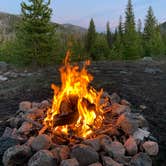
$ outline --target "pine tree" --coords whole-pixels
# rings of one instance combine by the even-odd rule
[[[124,29],[125,27],[124,40],[124,53],[125,59],[135,59],[139,57],[141,53],[140,52],[140,48],[139,48],[140,46],[138,42],[138,36],[136,31],[135,24],[133,8],[131,0],[128,0],[128,2],[125,14],[126,15],[125,24],[123,25],[125,25]]]
[[[164,51],[164,47],[160,31],[158,24],[157,26],[157,21],[154,15],[152,7],[150,6],[148,10],[145,22],[144,32],[143,36],[144,38],[144,42],[145,56],[150,56],[159,55],[163,54]]]
[[[110,24],[111,23],[107,22],[106,27],[106,32],[107,42],[110,49],[112,46],[112,35],[110,29]]]
[[[54,27],[50,22],[52,11],[49,7],[50,3],[50,0],[47,1],[43,0],[28,0],[28,3],[22,2],[21,5],[21,12],[22,10],[21,17],[21,21],[17,29],[17,33],[16,34],[19,45],[18,52],[21,56],[21,60],[27,65],[31,64],[32,65],[38,65],[42,66],[52,61],[53,52],[54,44],[54,39],[55,31]]]
[[[96,32],[95,25],[93,19],[91,19],[90,22],[87,34],[86,43],[86,49],[89,54],[90,52],[90,55],[93,59],[93,53],[91,52],[94,42],[95,44],[96,36]]]
[[[124,45],[123,41],[124,43],[123,38],[124,32],[122,20],[122,19],[121,15],[119,19],[119,23],[118,27],[115,31],[115,40],[113,46],[113,51],[112,55],[113,54],[112,56],[114,56],[111,58],[116,59],[122,59],[123,57]]]

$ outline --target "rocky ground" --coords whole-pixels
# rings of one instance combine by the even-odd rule
[[[131,110],[136,110],[142,113],[149,122],[150,130],[158,141],[160,146],[160,153],[155,165],[165,166],[166,164],[165,158],[166,154],[166,128],[165,130],[166,122],[166,93],[166,61],[161,61],[141,60],[143,61],[131,62],[100,62],[94,63],[89,67],[89,71],[94,74],[94,80],[92,84],[98,89],[101,88],[110,93],[116,92],[117,94],[131,102],[133,109]],[[8,118],[15,114],[16,110],[17,112],[19,102],[24,100],[35,101],[41,101],[48,98],[52,98],[52,92],[49,85],[53,82],[60,85],[60,79],[58,69],[59,66],[52,67],[40,70],[33,70],[29,71],[18,69],[17,70],[9,66],[5,66],[4,63],[0,69],[0,134],[2,134],[4,127],[4,121]]]

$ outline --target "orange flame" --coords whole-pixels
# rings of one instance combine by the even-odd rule
[[[78,65],[73,66],[69,64],[70,52],[68,51],[66,55],[66,57],[64,61],[64,66],[60,68],[61,79],[62,85],[61,87],[55,86],[57,85],[52,84],[52,89],[54,90],[54,94],[52,108],[48,109],[46,118],[44,120],[44,125],[48,128],[50,128],[54,133],[59,132],[65,134],[69,134],[70,131],[73,131],[74,134],[81,137],[86,137],[90,134],[96,129],[100,128],[103,118],[103,112],[102,107],[100,104],[100,98],[102,94],[103,91],[97,92],[93,87],[89,86],[89,83],[93,80],[93,76],[86,71],[86,65],[90,65],[90,61],[86,61],[86,62],[81,70],[80,70]],[[69,124],[68,123],[64,125],[55,125],[55,117],[57,117],[57,115],[67,115],[68,118],[68,114],[72,112],[78,112],[78,116],[77,116],[75,121]],[[66,105],[65,109],[61,110],[62,104],[65,100],[66,101]],[[76,103],[75,104],[75,108],[72,108],[71,100]],[[73,101],[72,96],[76,97]],[[69,107],[73,109],[73,110],[67,108]],[[69,122],[71,119],[68,119]]]

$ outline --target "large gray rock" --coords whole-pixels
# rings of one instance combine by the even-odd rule
[[[79,165],[78,161],[74,158],[72,159],[62,160],[60,164],[60,166],[79,166]]]
[[[110,144],[110,148],[108,153],[109,155],[114,157],[115,159],[117,157],[124,156],[125,152],[125,148],[124,147],[121,143],[117,141],[114,141]]]
[[[55,159],[54,161],[54,158],[51,152],[47,150],[41,150],[39,151],[33,155],[30,159],[28,163],[28,166],[57,166],[57,163]]]
[[[139,127],[138,122],[136,116],[132,113],[124,113],[126,114],[123,114],[118,118],[117,122],[117,126],[121,128],[126,134],[131,135],[136,131],[137,131],[138,127]]]
[[[145,143],[144,141],[143,147],[145,150],[145,152],[151,156],[156,156],[157,155],[159,151],[159,147],[157,143],[153,141],[146,141]]]
[[[27,122],[23,122],[23,123],[19,129],[18,128],[18,133],[27,135],[31,132],[33,125],[31,123]]]
[[[135,155],[137,153],[138,149],[137,144],[134,138],[132,137],[131,137],[128,139],[127,140],[124,145],[124,146],[126,150],[129,155]]]
[[[92,147],[93,148],[97,151],[99,151],[101,147],[100,140],[100,138],[95,138],[91,139],[86,139],[83,143]]]
[[[74,147],[73,148],[71,152],[71,156],[72,158],[76,158],[78,161],[80,166],[87,166],[93,163],[98,162],[99,158],[99,156],[97,152],[91,147],[83,144],[79,144]]]
[[[152,166],[152,161],[150,157],[145,153],[139,152],[141,153],[136,154],[131,160],[130,165],[133,166]]]
[[[8,166],[23,165],[25,163],[27,163],[27,161],[31,155],[32,154],[31,152],[31,148],[29,146],[23,145],[15,145],[17,146],[13,146],[7,149],[4,154],[3,157],[3,162],[4,166]]]
[[[38,151],[44,149],[49,149],[51,145],[51,141],[50,137],[44,134],[40,134],[42,135],[39,135],[35,138],[32,140],[31,146],[33,150]]]
[[[22,101],[19,105],[19,109],[22,111],[27,111],[31,109],[32,105],[32,103],[28,101]]]
[[[122,166],[124,165],[120,164],[112,159],[112,158],[106,156],[102,157],[102,158],[104,166]]]
[[[8,148],[13,146],[19,144],[19,141],[15,139],[9,137],[5,138],[7,137],[0,137],[0,164],[3,164],[1,163],[2,159],[4,153]]]
[[[129,106],[123,105],[116,103],[114,103],[110,106],[112,115],[117,116],[115,115],[119,115],[125,112],[130,112],[131,111]]]

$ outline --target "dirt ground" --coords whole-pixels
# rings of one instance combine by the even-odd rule
[[[157,162],[153,165],[162,166],[166,166],[166,159],[165,161],[166,154],[166,61],[165,60],[161,61],[155,61],[119,62],[95,62],[89,67],[89,71],[94,75],[94,80],[92,83],[94,87],[98,89],[102,88],[110,94],[116,92],[122,98],[124,98],[131,102],[134,111],[136,110],[141,112],[145,117],[149,123],[150,130],[155,138],[158,140],[160,147],[160,153],[157,159]],[[24,100],[35,101],[41,101],[48,98],[52,98],[52,92],[50,88],[50,84],[53,83],[60,85],[60,79],[58,70],[58,66],[57,66],[44,69],[34,72],[37,73],[29,77],[21,77],[13,78],[3,82],[0,82],[0,136],[4,129],[4,120],[13,115],[17,111],[19,102]],[[140,105],[146,106],[146,109],[141,109]]]

